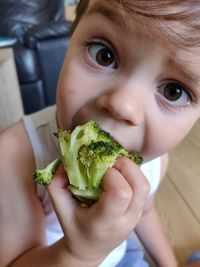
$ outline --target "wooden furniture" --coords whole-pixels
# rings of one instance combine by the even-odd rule
[[[2,130],[11,124],[19,120],[23,115],[23,111],[21,98],[19,86],[16,71],[12,48],[0,48],[0,131]]]

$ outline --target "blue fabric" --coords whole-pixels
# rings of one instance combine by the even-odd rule
[[[200,261],[200,251],[195,251],[197,252],[192,253],[192,255],[188,258],[187,263],[193,263],[199,261]]]
[[[126,253],[122,260],[120,262],[116,267],[149,267],[149,265],[144,259],[144,255],[143,250],[137,245],[139,244],[134,243],[134,242],[130,237],[127,241],[127,246]]]

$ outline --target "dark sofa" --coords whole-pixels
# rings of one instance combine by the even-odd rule
[[[28,114],[39,110],[55,103],[55,95],[58,78],[70,37],[71,22],[64,19],[64,0],[0,0],[0,36],[8,36],[16,38],[17,41],[13,47],[14,51],[16,65],[20,86],[22,99],[25,113]]]

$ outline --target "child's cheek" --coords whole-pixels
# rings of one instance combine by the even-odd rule
[[[64,66],[60,78],[58,85],[57,98],[57,107],[59,111],[59,124],[66,129],[70,129],[72,125],[73,118],[78,111],[87,103],[91,100],[95,98],[97,94],[96,86],[96,79],[94,79],[92,75],[88,75],[88,73],[75,61],[71,62],[67,62]]]
[[[156,118],[158,119],[150,124],[154,126],[149,126],[147,132],[148,132],[148,136],[146,136],[146,141],[144,142],[145,144],[141,151],[145,158],[145,160],[151,160],[151,159],[159,156],[169,152],[177,146],[184,138],[188,133],[192,127],[195,121],[191,120],[187,120],[180,118],[175,117],[174,119],[168,121],[163,119],[164,118],[160,119]]]

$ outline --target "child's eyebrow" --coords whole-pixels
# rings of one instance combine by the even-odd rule
[[[98,2],[98,3],[93,4],[91,8],[88,10],[87,15],[99,14],[103,16],[108,19],[108,20],[114,24],[115,24],[119,27],[124,28],[126,25],[124,17],[121,13],[119,9],[117,8],[114,9],[114,10],[110,7],[109,6]]]
[[[187,79],[192,85],[193,86],[195,87],[200,86],[200,75],[198,75],[193,71],[191,66],[185,62],[183,62],[180,60],[175,60],[177,61],[172,60],[172,61],[174,65],[181,75]]]

